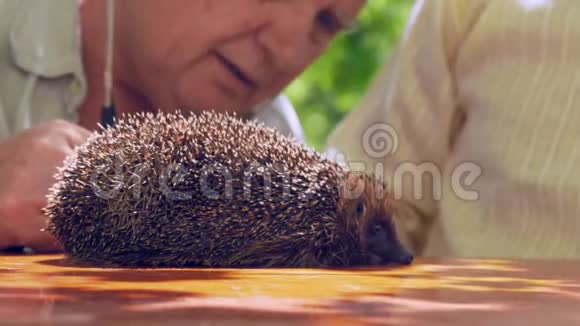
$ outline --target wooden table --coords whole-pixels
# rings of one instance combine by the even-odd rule
[[[375,324],[398,325],[580,325],[580,263],[562,262],[558,263],[461,260],[419,260],[413,265],[405,268],[350,270],[294,270],[290,269],[220,270],[197,269],[129,270],[74,267],[60,256],[9,256],[0,256],[0,324],[26,324],[37,325],[86,324],[121,325],[134,324],[173,325],[368,325]]]

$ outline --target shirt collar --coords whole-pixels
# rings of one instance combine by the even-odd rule
[[[81,73],[82,67],[80,29],[78,9],[78,0],[41,0],[39,1],[21,1],[21,7],[18,11],[10,30],[10,43],[12,54],[15,64],[24,70],[43,77],[52,78],[72,73]]]

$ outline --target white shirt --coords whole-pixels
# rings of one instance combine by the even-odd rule
[[[78,122],[78,110],[83,101],[87,91],[87,85],[83,69],[81,54],[81,45],[78,9],[78,0],[0,0],[0,139],[16,134],[40,122],[56,119],[62,119],[73,122]],[[285,96],[280,95],[273,99],[255,107],[255,119],[303,143],[304,137],[300,123],[292,105]]]

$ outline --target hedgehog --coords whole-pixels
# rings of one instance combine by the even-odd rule
[[[71,260],[94,266],[141,267],[213,267],[217,268],[294,267],[312,268],[411,264],[414,256],[399,242],[394,225],[394,206],[383,182],[371,175],[353,171],[270,127],[255,121],[241,119],[234,114],[205,111],[197,114],[175,111],[170,113],[138,113],[119,116],[114,126],[95,131],[88,141],[67,157],[56,175],[57,181],[50,190],[47,206],[43,209],[48,218],[48,225],[45,231],[50,233]]]

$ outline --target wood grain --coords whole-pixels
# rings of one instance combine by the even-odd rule
[[[580,262],[536,262],[489,260],[447,260],[419,259],[410,267],[336,270],[288,269],[104,269],[75,266],[59,255],[0,255],[0,324],[92,324],[125,325],[129,322],[157,325],[187,325],[205,322],[209,325],[423,325],[580,325]]]

